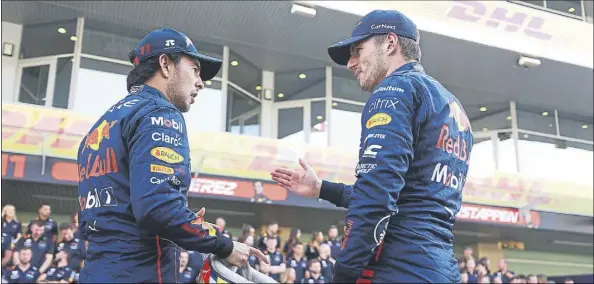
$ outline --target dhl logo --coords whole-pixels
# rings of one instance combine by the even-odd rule
[[[117,121],[107,122],[109,121],[105,120],[89,133],[85,139],[83,150],[90,148],[96,151],[98,150],[101,143],[105,139],[110,139],[110,131]]]
[[[469,120],[467,116],[460,106],[455,102],[450,102],[449,105],[450,112],[449,117],[451,117],[455,122],[458,128],[458,131],[462,132],[465,131],[469,131],[472,133],[471,125]]]

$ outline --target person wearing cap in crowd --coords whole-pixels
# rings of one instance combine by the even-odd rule
[[[175,282],[178,276],[180,248],[213,254],[235,266],[244,266],[252,253],[266,261],[262,252],[224,236],[211,224],[204,221],[205,208],[194,214],[187,206],[187,194],[191,177],[189,146],[186,125],[182,114],[189,111],[199,91],[204,88],[203,81],[212,79],[220,69],[222,60],[200,54],[191,40],[184,34],[172,28],[163,28],[148,33],[130,53],[129,58],[134,65],[127,77],[127,87],[129,94],[106,111],[82,140],[78,153],[80,211],[79,216],[79,227],[82,239],[88,240],[87,256],[84,267],[80,273],[80,282],[100,282],[104,283]]]
[[[354,25],[351,37],[328,47],[328,54],[335,63],[346,66],[353,72],[363,91],[371,93],[362,113],[359,161],[356,167],[356,183],[349,185],[320,180],[311,166],[304,159],[299,159],[300,167],[296,169],[277,168],[270,174],[278,184],[299,195],[324,199],[347,209],[345,221],[346,227],[341,253],[337,257],[333,281],[340,283],[398,282],[417,283],[425,282],[442,283],[460,282],[460,274],[453,252],[453,229],[456,214],[460,209],[463,188],[473,141],[471,126],[460,102],[441,84],[425,73],[421,63],[420,36],[417,27],[408,17],[397,11],[375,10],[366,15]]]

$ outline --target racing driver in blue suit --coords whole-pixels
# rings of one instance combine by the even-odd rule
[[[354,27],[351,38],[337,43],[328,48],[329,55],[336,64],[346,65],[355,75],[363,91],[371,92],[362,114],[359,159],[356,169],[356,183],[349,185],[319,180],[314,170],[303,159],[299,160],[301,168],[295,170],[279,168],[272,172],[272,178],[280,185],[302,196],[321,198],[348,209],[345,220],[346,227],[340,253],[337,259],[333,281],[337,283],[403,282],[408,283],[451,283],[460,281],[460,273],[453,255],[453,228],[456,215],[460,208],[463,188],[473,141],[471,126],[459,101],[439,83],[425,73],[420,63],[419,32],[414,23],[400,12],[376,10],[363,17]]]
[[[89,242],[85,264],[79,276],[79,282],[122,283],[178,283],[180,248],[214,254],[232,265],[240,267],[246,265],[250,255],[256,255],[263,261],[267,261],[262,252],[221,235],[213,225],[204,221],[204,207],[197,214],[188,209],[186,196],[191,180],[190,157],[186,126],[182,112],[188,112],[198,92],[204,88],[203,81],[212,79],[221,68],[221,60],[200,54],[186,35],[173,29],[167,28],[156,30],[146,35],[135,49],[130,52],[130,59],[134,66],[127,78],[128,95],[106,111],[82,140],[78,153],[79,195],[79,229],[83,238]]]

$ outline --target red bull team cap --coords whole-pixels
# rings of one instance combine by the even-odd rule
[[[152,31],[141,40],[136,48],[129,53],[129,59],[135,66],[146,59],[163,54],[182,53],[196,59],[200,62],[200,76],[203,81],[211,80],[219,71],[222,65],[222,60],[199,53],[191,40],[183,33],[171,28],[163,28]]]

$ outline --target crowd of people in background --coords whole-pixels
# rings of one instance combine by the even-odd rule
[[[5,205],[2,209],[2,283],[77,283],[80,270],[84,265],[88,243],[81,239],[78,233],[78,215],[73,213],[71,222],[59,225],[51,216],[51,206],[43,203],[38,210],[38,216],[28,223],[26,231],[22,234],[22,225],[17,218],[15,206]],[[277,221],[268,223],[265,230],[258,235],[254,226],[246,224],[242,227],[240,235],[235,239],[227,229],[225,219],[218,217],[215,223],[222,234],[232,239],[260,249],[270,259],[270,265],[259,261],[255,256],[250,256],[249,261],[250,266],[271,277],[280,283],[331,283],[335,260],[340,251],[341,242],[338,227],[330,226],[325,236],[323,231],[314,232],[310,240],[302,240],[300,229],[292,228],[289,237],[286,241],[281,240]],[[544,275],[531,275],[517,274],[507,269],[507,263],[505,259],[498,260],[498,270],[491,270],[490,260],[485,257],[475,260],[472,248],[467,247],[458,259],[462,283],[553,283]],[[179,277],[181,283],[196,283],[206,255],[193,251],[181,251]],[[573,283],[572,279],[566,279],[564,283]]]
[[[323,232],[313,232],[311,240],[303,242],[301,239],[301,231],[295,228],[291,229],[289,239],[281,246],[282,242],[279,235],[279,226],[277,222],[270,222],[263,233],[258,236],[256,234],[255,228],[250,225],[244,225],[241,231],[241,235],[236,240],[258,248],[270,259],[270,264],[261,263],[255,256],[251,256],[249,260],[250,265],[261,272],[282,283],[329,283],[332,281],[335,259],[340,250],[340,241],[338,238],[338,227],[332,226],[328,229],[327,238],[325,238]]]
[[[473,255],[473,249],[470,247],[466,247],[463,252],[463,256],[457,258],[461,276],[461,283],[530,283],[537,284],[556,283],[553,281],[548,280],[546,275],[541,274],[537,275],[529,274],[518,274],[507,269],[507,261],[503,258],[499,259],[498,264],[498,270],[491,270],[490,262],[489,258],[485,257],[480,258],[477,262]],[[564,284],[575,283],[570,279],[565,279]]]
[[[51,206],[43,203],[38,210],[38,215],[28,223],[25,233],[23,235],[22,224],[17,218],[15,206],[7,205],[2,208],[2,283],[72,283],[77,281],[79,272],[84,263],[86,249],[85,244],[79,237],[77,233],[77,214],[73,215],[72,222],[59,225],[51,216]]]

